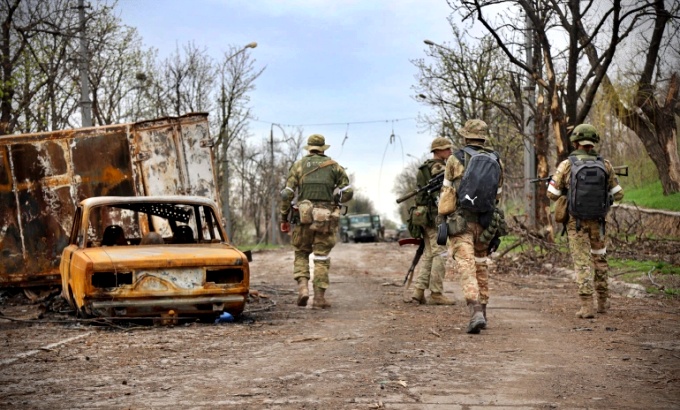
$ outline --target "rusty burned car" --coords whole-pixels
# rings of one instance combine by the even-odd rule
[[[230,244],[220,221],[218,208],[211,199],[192,196],[152,196],[148,197],[93,197],[81,201],[75,212],[69,243],[63,251],[60,266],[63,296],[80,317],[186,317],[217,316],[225,311],[236,317],[243,312],[249,291],[249,265],[247,256]]]

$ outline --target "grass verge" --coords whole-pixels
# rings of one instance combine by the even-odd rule
[[[680,193],[677,193],[666,196],[663,195],[663,191],[660,180],[637,188],[628,189],[624,187],[624,198],[621,203],[627,204],[631,204],[646,208],[670,210],[671,211],[680,211]]]

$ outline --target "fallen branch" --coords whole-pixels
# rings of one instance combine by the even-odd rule
[[[523,239],[520,239],[517,241],[512,245],[507,248],[502,252],[499,254],[499,258],[501,258],[503,257],[512,250],[516,248],[521,245],[522,245],[523,241]]]
[[[658,288],[659,290],[663,290],[665,287],[665,286],[657,284],[654,280],[651,274],[651,272],[655,270],[655,267],[652,267],[647,273],[647,275],[652,284]]]

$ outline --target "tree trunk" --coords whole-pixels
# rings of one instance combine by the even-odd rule
[[[549,118],[545,114],[545,101],[543,92],[539,92],[536,104],[535,131],[535,144],[536,166],[537,176],[541,178],[548,176],[549,168],[548,160],[549,156],[549,142],[547,136]],[[552,230],[552,224],[550,218],[550,202],[547,196],[547,184],[539,182],[536,188],[535,217],[537,222],[537,226],[546,228],[547,233],[546,238],[549,242],[554,242],[554,236]]]
[[[648,154],[654,163],[658,171],[663,190],[664,195],[680,192],[680,160],[677,147],[677,133],[673,117],[664,113],[657,112],[654,129],[651,129],[638,118],[634,125],[630,126],[636,133],[643,143]]]
[[[675,109],[678,99],[679,86],[677,73],[673,73],[665,100],[665,104],[661,106],[656,98],[652,97],[644,98],[645,91],[639,90],[635,101],[641,102],[639,109],[635,110],[627,110],[620,104],[615,105],[615,114],[625,125],[636,133],[643,144],[647,153],[657,168],[662,186],[664,195],[680,192],[680,158],[678,152],[677,127]]]

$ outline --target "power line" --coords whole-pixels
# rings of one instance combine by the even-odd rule
[[[360,121],[339,122],[325,123],[317,123],[295,124],[284,124],[277,122],[257,120],[252,120],[250,121],[266,124],[276,124],[282,126],[291,127],[314,126],[328,126],[345,125],[360,124],[383,123],[398,122],[398,121],[415,120],[417,117],[408,117],[406,118],[390,119],[382,120]]]

